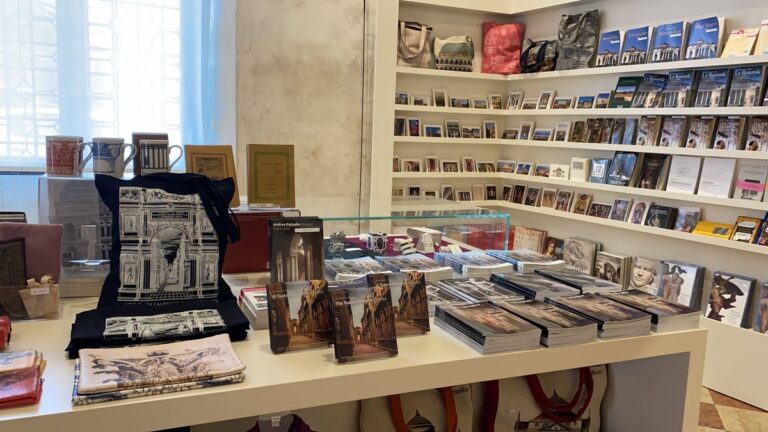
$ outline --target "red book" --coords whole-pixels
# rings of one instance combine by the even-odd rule
[[[227,246],[223,267],[223,273],[247,273],[268,271],[270,258],[267,220],[283,216],[283,211],[246,211],[244,212],[235,212],[234,215],[240,229],[240,240]]]

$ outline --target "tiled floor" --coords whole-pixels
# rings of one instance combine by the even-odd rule
[[[701,387],[701,396],[699,425],[698,432],[768,432],[768,412],[762,410],[706,388]]]

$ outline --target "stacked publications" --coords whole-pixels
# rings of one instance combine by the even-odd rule
[[[573,288],[578,289],[582,294],[595,293],[603,293],[618,292],[622,291],[621,285],[602,279],[597,278],[579,271],[570,269],[552,270],[537,270],[536,273],[542,276],[555,280]]]
[[[369,257],[361,257],[363,258],[345,259],[339,259],[325,260],[325,271],[329,280],[347,280],[356,279],[368,274],[379,273],[392,273],[375,260]]]
[[[495,274],[491,275],[491,281],[513,291],[521,294],[529,299],[543,300],[546,298],[569,297],[579,295],[581,291],[551,279],[535,274],[525,273],[527,274],[509,274],[505,275]]]
[[[511,264],[516,272],[523,273],[532,273],[537,270],[548,269],[561,269],[565,268],[565,261],[552,257],[547,256],[528,249],[517,249],[512,251],[498,250],[490,250],[485,253],[505,261]]]
[[[457,294],[452,290],[448,288],[428,282],[426,284],[428,307],[429,316],[433,317],[435,314],[435,310],[436,306],[455,306],[469,303],[465,298]]]
[[[586,343],[597,339],[597,324],[593,321],[551,304],[537,300],[526,300],[517,302],[496,301],[494,304],[522,318],[541,329],[541,344],[550,347]]]
[[[41,377],[45,366],[45,361],[42,353],[30,348],[30,350],[0,352],[0,408],[6,408],[36,404],[40,400],[43,384]]]
[[[470,278],[468,279],[451,279],[440,281],[437,285],[464,299],[467,303],[479,303],[492,300],[505,300],[512,301],[523,300],[523,297],[517,293],[487,280],[478,278]]]
[[[478,277],[488,279],[492,273],[507,273],[515,271],[511,264],[503,260],[478,251],[472,251],[455,254],[447,253],[435,253],[435,260],[438,264],[449,266],[457,273],[465,277]]]
[[[540,347],[541,330],[537,327],[518,317],[488,302],[459,306],[437,306],[433,323],[479,352],[485,354],[533,349]]]
[[[427,282],[436,282],[445,279],[453,278],[453,268],[440,265],[425,255],[417,254],[408,255],[391,257],[376,257],[377,261],[385,268],[394,272],[419,272],[424,274]]]
[[[638,336],[649,334],[651,327],[651,315],[610,299],[606,297],[594,294],[584,294],[576,297],[565,297],[553,299],[547,298],[546,302],[553,304],[597,323],[598,327],[598,336],[603,339]]]
[[[266,287],[252,287],[242,289],[238,298],[238,305],[248,320],[253,330],[263,330],[268,328],[267,313],[267,302]]]
[[[72,401],[74,405],[82,405],[152,395],[162,394],[234,383],[243,381],[245,366],[234,352],[228,335],[223,334],[206,338],[166,344],[119,348],[95,349],[81,349],[75,368],[75,377]]]
[[[636,289],[624,293],[604,294],[605,297],[644,312],[651,314],[651,327],[654,332],[661,333],[686,330],[698,328],[700,316],[700,310],[683,305],[668,301],[654,295]]]

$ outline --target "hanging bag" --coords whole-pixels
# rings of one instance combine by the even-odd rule
[[[415,22],[399,21],[397,61],[398,66],[422,68],[434,68],[435,65],[431,47],[431,37],[432,27]]]
[[[443,39],[436,37],[434,41],[435,63],[437,70],[443,70],[465,72],[473,72],[474,46],[472,38],[463,34],[459,36],[453,36]]]
[[[511,74],[516,74],[520,72],[520,60],[524,29],[524,25],[515,23],[506,24],[502,24],[494,22],[483,22],[483,46],[482,69],[482,73]]]
[[[573,15],[562,15],[558,31],[558,55],[557,70],[566,70],[588,68],[592,66],[597,49],[599,29],[599,17],[598,10],[596,9],[585,13]]]
[[[524,73],[533,73],[538,72],[551,71],[555,69],[558,60],[557,49],[557,41],[534,41],[527,39],[524,45],[520,60],[521,71]]]
[[[427,390],[362,400],[360,414],[360,430],[368,432],[407,432],[411,430],[429,430],[451,432],[472,431],[473,413],[472,396],[469,384],[451,387],[445,387],[433,390]]]

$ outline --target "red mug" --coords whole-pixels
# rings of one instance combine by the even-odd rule
[[[80,176],[86,164],[93,156],[92,147],[90,143],[83,143],[83,138],[76,136],[46,136],[46,173],[51,176]],[[83,149],[87,146],[91,151],[86,158],[83,157]]]

